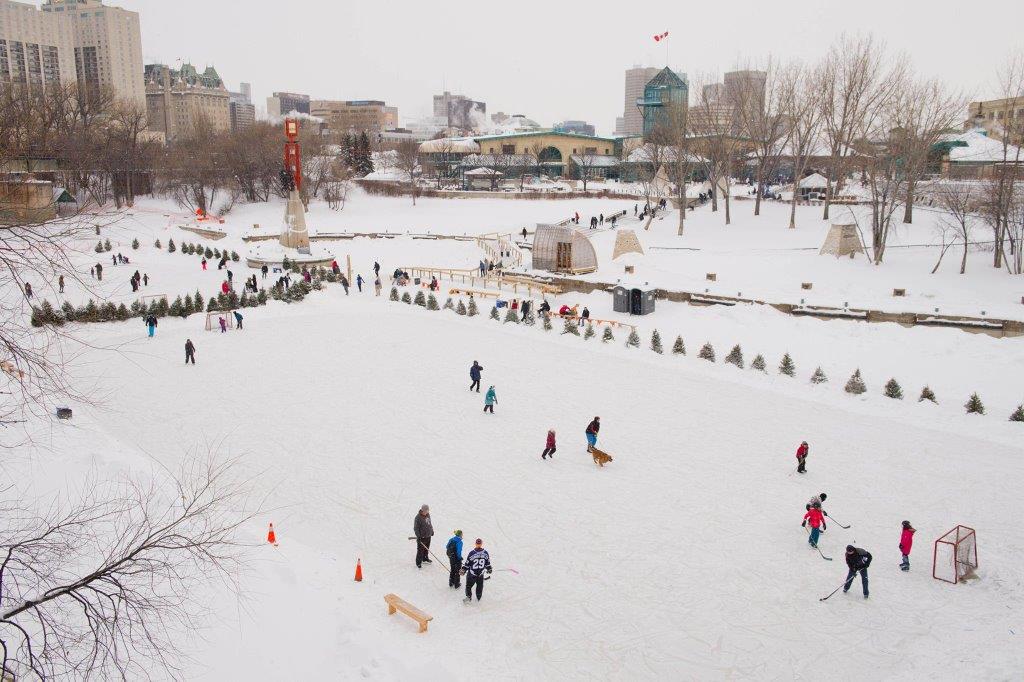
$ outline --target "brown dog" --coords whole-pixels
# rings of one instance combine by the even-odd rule
[[[591,451],[592,457],[595,463],[602,467],[607,463],[613,461],[612,457],[606,453],[594,447]]]

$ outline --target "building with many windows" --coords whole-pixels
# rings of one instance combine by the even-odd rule
[[[229,131],[232,127],[230,96],[216,70],[208,66],[201,74],[192,64],[184,64],[179,71],[162,64],[151,64],[145,67],[146,96],[148,127],[150,131],[163,133],[165,140],[170,141],[188,134],[202,121],[217,131]]]
[[[669,124],[674,113],[681,108],[685,109],[688,105],[688,86],[685,74],[679,75],[666,66],[645,85],[642,97],[637,99],[636,106],[641,113],[643,125],[642,131],[645,139],[660,126]]]
[[[310,114],[310,106],[311,100],[309,95],[286,92],[274,92],[272,96],[267,98],[267,115],[273,118],[279,118],[288,114],[293,111],[305,114]]]
[[[251,101],[251,85],[245,82],[241,83],[239,92],[229,92],[229,111],[231,130],[236,131],[246,128],[254,124],[256,116],[255,106]]]
[[[475,101],[465,95],[453,94],[446,91],[441,94],[433,96],[433,117],[445,119],[446,127],[466,130],[481,129],[486,126],[486,106],[484,102]]]
[[[558,132],[591,136],[595,136],[595,126],[584,121],[580,120],[567,120],[554,124],[553,131]]]
[[[51,83],[76,82],[86,91],[109,90],[115,97],[143,105],[145,101],[142,62],[141,35],[138,14],[116,7],[105,6],[101,0],[46,0],[41,8],[10,0],[0,0],[0,83],[25,86],[31,90]]]
[[[965,125],[965,129],[982,128],[990,135],[999,139],[1007,136],[1011,143],[1020,144],[1024,143],[1024,97],[1013,97],[1000,99],[971,102],[968,107],[969,119]]]
[[[618,132],[625,136],[640,136],[643,132],[643,118],[636,104],[637,100],[643,97],[644,87],[660,70],[655,67],[645,67],[635,64],[631,69],[627,69],[625,73],[624,106],[623,125]]]
[[[397,120],[397,110],[386,106],[385,102],[377,100],[336,101],[332,100],[313,100],[310,104],[310,114],[323,120],[323,127],[331,134],[340,134],[365,132],[375,139],[385,130],[394,125],[388,126],[389,119]],[[394,113],[389,113],[390,108]]]

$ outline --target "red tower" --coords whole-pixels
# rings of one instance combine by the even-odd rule
[[[285,134],[287,139],[284,149],[284,162],[286,171],[290,174],[293,180],[296,190],[301,191],[302,178],[301,155],[300,145],[298,141],[299,127],[299,123],[297,119],[286,119],[284,123]]]

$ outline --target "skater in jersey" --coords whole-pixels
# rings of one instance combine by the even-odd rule
[[[807,441],[803,441],[797,449],[796,456],[798,462],[797,473],[806,473],[805,465],[807,457],[809,453],[809,446]]]
[[[597,415],[587,427],[585,433],[588,444],[587,452],[592,452],[596,446],[598,433],[600,428],[600,418]]]
[[[450,566],[449,587],[453,589],[461,588],[460,576],[463,557],[462,553],[463,547],[463,534],[461,530],[455,530],[452,538],[450,538],[446,546],[446,553],[450,562]]]
[[[462,571],[466,576],[466,596],[463,601],[468,604],[472,601],[472,592],[475,585],[477,602],[481,600],[484,586],[485,572],[489,576],[492,572],[492,568],[487,550],[483,549],[483,539],[477,538],[475,542],[475,548],[468,553]]]
[[[863,549],[848,545],[846,549],[846,562],[849,570],[847,578],[843,588],[844,593],[848,592],[857,573],[861,574],[863,593],[865,599],[869,597],[868,581],[868,575],[867,570],[871,562],[872,558],[871,554]]]
[[[913,536],[916,531],[908,520],[902,521],[902,532],[899,547],[902,557],[902,562],[900,566],[901,570],[905,572],[909,571],[910,567],[909,556],[911,551],[913,540]]]
[[[809,521],[811,527],[808,542],[812,548],[817,548],[817,544],[821,531],[827,529],[825,523],[824,516],[822,512],[820,503],[815,503],[806,513],[801,527],[805,527]]]
[[[542,454],[542,459],[545,459],[549,457],[553,458],[553,456],[556,451],[556,433],[554,429],[550,429],[547,433],[546,446]]]

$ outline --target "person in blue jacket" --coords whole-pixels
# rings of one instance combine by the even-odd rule
[[[475,359],[470,370],[471,383],[470,390],[471,392],[475,388],[477,392],[480,392],[481,375],[483,367]]]
[[[449,587],[453,589],[461,588],[460,572],[463,558],[462,554],[463,548],[463,534],[461,530],[455,530],[453,537],[448,540],[446,547],[446,553],[450,562],[450,566]]]
[[[492,415],[494,412],[494,405],[496,402],[496,394],[495,389],[493,385],[491,385],[485,395],[485,401],[484,412],[490,412]]]

